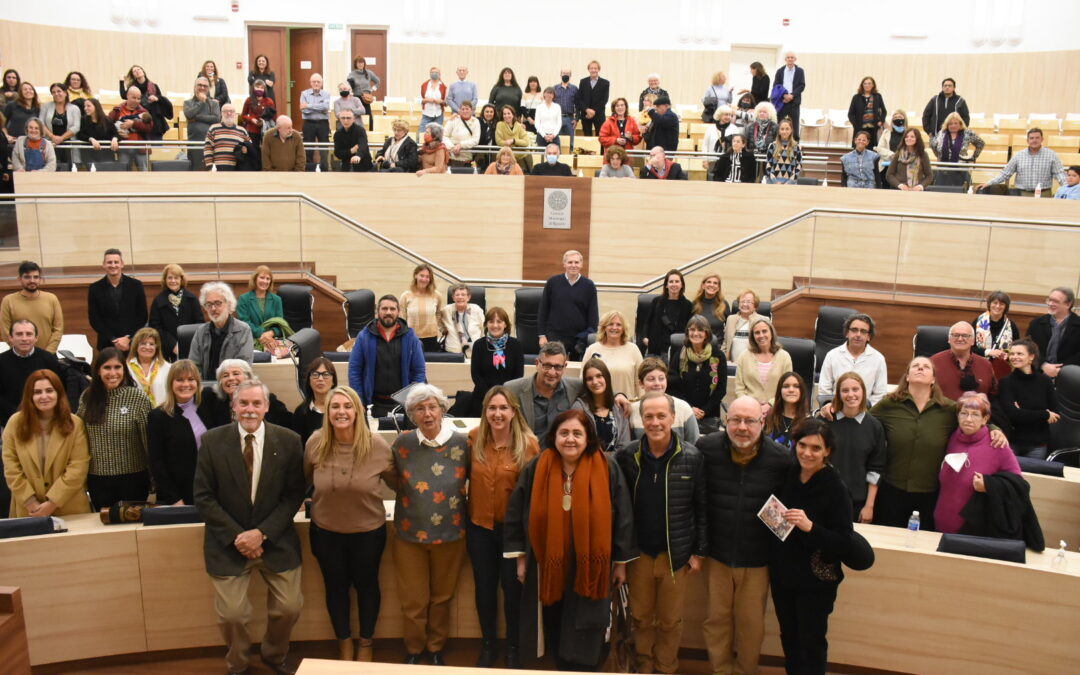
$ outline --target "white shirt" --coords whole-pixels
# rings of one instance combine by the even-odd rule
[[[562,127],[562,116],[561,107],[556,102],[549,105],[545,102],[536,107],[534,116],[537,133],[541,137],[549,135],[558,135]]]
[[[829,351],[824,359],[818,383],[818,401],[822,404],[831,401],[835,393],[836,379],[847,372],[853,371],[859,374],[864,381],[869,406],[873,406],[886,395],[888,388],[886,363],[882,354],[868,344],[861,355],[854,357],[845,343]]]
[[[453,430],[449,425],[444,423],[440,431],[434,439],[428,439],[422,430],[418,429],[417,430],[421,445],[432,447],[440,447],[446,444],[450,439],[453,434]]]
[[[793,94],[795,69],[795,66],[789,67],[785,66],[783,74],[783,85],[787,92]]]
[[[423,104],[422,111],[423,115],[430,118],[437,118],[443,114],[444,110],[442,104],[429,102]],[[440,88],[440,82],[430,80],[424,85],[423,98],[431,98],[438,99],[442,96]]]
[[[463,161],[472,161],[472,154],[467,151],[479,144],[480,134],[480,122],[473,116],[467,121],[459,117],[451,120],[444,127],[444,144],[448,150],[459,144],[462,151],[456,156],[451,155],[451,159]]]
[[[265,424],[261,421],[258,429],[254,432],[248,432],[241,425],[237,425],[240,437],[241,451],[241,461],[243,464],[243,451],[246,441],[246,437],[249,433],[253,433],[254,437],[253,442],[253,462],[251,492],[250,496],[253,504],[255,500],[260,477],[265,437]]]

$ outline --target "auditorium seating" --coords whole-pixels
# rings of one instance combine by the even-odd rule
[[[530,362],[530,356],[535,356],[539,351],[539,345],[537,325],[537,318],[543,290],[539,288],[522,288],[514,291],[514,321],[515,335],[521,343],[526,362]]]
[[[375,294],[369,289],[360,289],[345,293],[345,300],[342,305],[346,318],[346,325],[348,338],[355,338],[375,317]]]
[[[800,375],[804,380],[809,388],[813,387],[815,371],[817,370],[815,353],[816,347],[813,339],[778,336],[778,341],[789,354],[792,362],[792,370]]]
[[[842,328],[848,317],[858,312],[857,310],[845,307],[822,306],[815,322],[815,355],[816,363],[814,371],[815,375],[820,372],[826,354],[834,348],[846,343],[846,336]],[[807,384],[812,384],[812,379]]]
[[[276,291],[282,300],[283,314],[285,319],[295,332],[305,328],[311,328],[313,324],[314,296],[310,286],[298,284],[281,284]]]
[[[469,286],[469,291],[471,298],[470,303],[478,306],[486,312],[487,308],[486,295],[486,288],[482,286]],[[446,302],[449,306],[454,303],[452,292],[453,284],[447,287],[447,298]]]
[[[912,342],[914,357],[927,357],[949,348],[948,341],[948,335],[950,328],[945,326],[918,326],[916,333],[913,337]]]

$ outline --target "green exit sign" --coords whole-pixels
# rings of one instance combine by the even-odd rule
[[[329,25],[329,30],[343,30],[343,24],[339,24],[333,23]]]

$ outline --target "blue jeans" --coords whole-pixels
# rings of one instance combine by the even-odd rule
[[[418,142],[422,143],[423,135],[429,123],[436,123],[443,126],[444,120],[444,115],[440,114],[438,117],[429,117],[425,115],[422,115],[419,125],[418,138]]]
[[[562,118],[562,128],[560,132],[562,134],[568,134],[570,138],[570,146],[571,152],[574,148],[574,143],[576,120],[571,116],[564,115]]]

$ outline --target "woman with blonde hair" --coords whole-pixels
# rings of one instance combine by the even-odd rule
[[[483,640],[476,668],[493,667],[496,656],[498,589],[502,585],[506,631],[506,668],[520,668],[518,649],[521,585],[517,578],[515,560],[502,557],[503,528],[508,502],[522,468],[539,453],[539,443],[526,423],[516,396],[504,386],[498,385],[489,390],[484,398],[479,426],[470,432],[468,442],[471,456],[469,510],[466,537],[467,550],[472,564],[475,586],[475,599]]]
[[[441,333],[441,323],[440,319],[443,301],[439,295],[433,270],[428,264],[420,264],[414,268],[410,288],[400,295],[400,315],[413,330],[422,343],[425,352],[438,352],[442,350],[439,340]]]
[[[629,398],[636,398],[638,393],[637,370],[643,359],[640,349],[630,338],[628,326],[625,316],[617,310],[610,310],[600,317],[596,341],[585,350],[581,362],[586,362],[595,357],[603,360],[611,374],[612,385],[615,392],[625,393]]]
[[[835,441],[835,454],[831,461],[840,473],[851,499],[854,522],[873,523],[879,482],[885,470],[886,460],[886,437],[881,423],[873,416],[868,413],[868,397],[864,380],[857,372],[851,371],[841,375],[836,381],[833,402],[834,418],[830,425]]]
[[[163,357],[161,337],[156,329],[147,326],[138,330],[132,338],[127,367],[135,383],[149,399],[152,408],[165,402],[167,390],[167,382],[171,364]]]
[[[255,347],[261,350],[271,352],[277,348],[277,339],[289,336],[294,332],[284,319],[282,298],[272,291],[273,283],[273,272],[267,265],[258,265],[249,277],[248,290],[237,299],[236,317],[248,324],[255,339]]]
[[[732,87],[726,85],[727,78],[725,73],[721,71],[717,71],[712,75],[711,86],[704,92],[702,103],[706,112],[711,117],[713,112],[720,106],[725,105],[731,105],[733,101]],[[707,121],[708,117],[702,117]]]
[[[212,395],[204,398],[200,391],[201,376],[195,362],[184,358],[173,364],[169,371],[164,401],[149,413],[147,423],[148,459],[156,487],[156,496],[159,504],[194,505],[193,483],[202,434],[215,425],[214,402]]]
[[[495,161],[489,164],[484,173],[488,175],[523,175],[521,168],[515,160],[514,155],[510,148],[504,146],[498,151]]]
[[[750,341],[750,324],[765,317],[757,312],[760,301],[758,295],[751,289],[743,289],[737,297],[737,312],[727,317],[724,332],[724,339],[721,347],[730,362],[737,362],[740,356],[746,351]]]
[[[750,338],[747,350],[738,358],[735,380],[736,396],[751,396],[767,407],[774,405],[775,401],[774,395],[783,374],[793,370],[790,356],[777,339],[775,329],[768,319],[761,317],[750,322],[749,328]]]
[[[374,160],[376,170],[381,172],[406,173],[414,172],[420,168],[418,143],[409,135],[409,124],[403,119],[399,118],[392,121],[392,135],[386,138],[383,146]]]
[[[703,278],[692,305],[694,315],[703,315],[709,323],[712,333],[718,336],[723,334],[726,320],[730,312],[730,306],[723,296],[721,289],[721,276],[716,273],[710,273]]]
[[[187,280],[183,269],[179,264],[171,263],[163,268],[161,279],[161,291],[153,300],[150,307],[148,326],[157,330],[161,341],[161,348],[166,360],[173,361],[178,357],[178,329],[180,325],[199,324],[204,322],[203,312],[197,296],[186,288]]]
[[[312,491],[310,542],[324,579],[326,605],[339,646],[341,660],[373,661],[373,638],[380,607],[379,568],[387,537],[385,508],[380,495],[385,485],[396,486],[397,480],[388,443],[369,428],[357,393],[345,385],[331,390],[322,428],[309,437],[305,447],[304,468],[308,484]],[[355,588],[359,609],[359,644],[353,645],[350,623],[350,588]]]
[[[20,409],[10,417],[3,431],[3,461],[4,477],[11,491],[11,502],[8,512],[11,517],[66,515],[90,512],[90,505],[86,492],[86,481],[90,459],[88,441],[83,421],[73,414],[59,378],[53,371],[43,369],[32,372],[25,382]]]
[[[939,162],[954,163],[975,163],[986,145],[977,133],[967,127],[959,114],[952,112],[945,119],[940,130],[930,140],[930,148]],[[935,177],[935,185],[966,185],[970,179],[970,171],[950,169],[946,167],[939,167]]]

